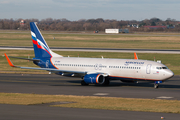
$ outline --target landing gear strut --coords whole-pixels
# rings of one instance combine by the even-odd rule
[[[156,90],[159,86],[160,85],[155,83],[154,86],[154,87]]]
[[[155,81],[154,86],[155,90],[156,89],[159,87],[159,83],[162,83],[164,81]]]

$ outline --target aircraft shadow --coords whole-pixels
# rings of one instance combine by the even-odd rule
[[[109,82],[111,83],[107,86],[105,86],[97,84],[90,84],[90,86],[99,87],[119,87],[117,86],[122,87],[126,86],[131,87],[131,86],[133,87],[137,87],[141,88],[139,87],[145,88],[143,87],[152,88],[154,87],[154,83],[152,82],[146,82],[134,83],[130,83],[116,82]],[[159,84],[159,88],[169,88],[180,89],[180,85],[175,85],[167,84],[167,81],[166,84],[162,83],[163,84]],[[74,84],[65,84],[65,86],[81,86],[81,80],[70,80],[65,82],[72,83],[77,83],[73,85]],[[57,86],[62,86],[60,85],[54,85]]]

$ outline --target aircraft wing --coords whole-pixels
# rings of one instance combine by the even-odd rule
[[[8,56],[10,58],[23,59],[24,60],[35,61],[39,62],[41,60],[39,59],[31,59],[18,57]]]
[[[62,70],[50,68],[42,68],[28,67],[16,66],[14,65],[6,54],[5,52],[5,56],[10,66],[13,67],[24,69],[29,69],[40,70],[44,70],[54,72],[58,72],[71,73],[85,74],[87,74],[87,72],[80,71],[76,71]],[[14,58],[18,58],[19,57],[12,57]],[[19,58],[21,59],[22,59],[24,58]],[[34,60],[37,61],[39,60]],[[29,59],[28,58],[28,60],[29,60]]]

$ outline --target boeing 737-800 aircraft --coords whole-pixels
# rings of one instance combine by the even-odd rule
[[[5,54],[6,57],[10,66],[25,69],[47,70],[48,71],[59,75],[68,76],[74,76],[83,78],[81,85],[96,84],[109,85],[110,81],[113,80],[120,80],[123,82],[127,82],[148,81],[154,81],[154,87],[158,89],[158,84],[170,78],[174,75],[173,72],[164,65],[160,63],[152,61],[145,60],[141,60],[137,58],[136,53],[135,55],[135,59],[114,59],[96,58],[64,57],[55,53],[51,51],[43,37],[40,32],[37,26],[34,22],[31,22],[30,24],[32,40],[34,49],[35,58],[31,59],[21,58],[19,59],[24,59],[32,61],[41,68],[24,67],[18,66],[13,65],[8,56]]]

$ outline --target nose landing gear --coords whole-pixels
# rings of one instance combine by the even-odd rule
[[[154,87],[156,90],[159,86],[160,85],[155,83],[154,86]]]
[[[154,86],[155,90],[156,89],[159,87],[159,83],[162,83],[162,81],[155,81]]]

